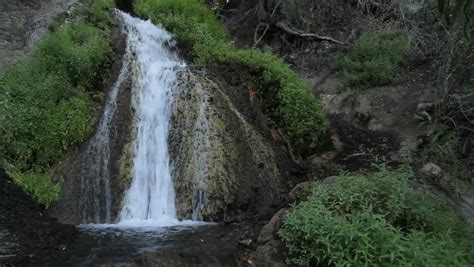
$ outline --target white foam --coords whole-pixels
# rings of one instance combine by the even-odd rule
[[[127,227],[150,226],[168,226],[184,224],[177,219],[175,203],[175,192],[171,176],[170,163],[168,148],[168,137],[171,114],[171,104],[172,90],[176,81],[176,71],[186,66],[172,50],[174,43],[172,37],[166,30],[150,22],[135,18],[123,12],[119,12],[128,36],[128,45],[133,47],[135,51],[135,57],[132,61],[133,94],[137,108],[137,135],[134,146],[133,173],[133,180],[124,200],[124,205],[119,217],[118,225]]]

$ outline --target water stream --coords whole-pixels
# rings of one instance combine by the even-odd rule
[[[130,59],[132,52],[131,47],[127,46],[126,52],[123,58],[122,68],[118,77],[111,89],[107,98],[99,124],[93,137],[88,144],[85,155],[81,160],[82,164],[81,173],[81,196],[80,200],[81,210],[82,223],[111,223],[111,214],[112,198],[110,182],[110,166],[111,146],[110,142],[112,131],[112,121],[116,111],[118,94],[121,87],[124,82],[129,76],[129,69]]]
[[[175,201],[175,193],[170,171],[170,161],[168,149],[168,137],[171,114],[171,103],[172,89],[176,81],[176,71],[186,66],[173,50],[175,43],[170,34],[162,28],[150,22],[135,18],[125,13],[119,12],[128,36],[128,45],[135,51],[132,66],[133,94],[138,108],[137,113],[137,134],[134,147],[133,172],[132,184],[126,194],[123,208],[119,216],[119,224],[133,225],[154,222],[158,225],[172,225],[177,223]]]

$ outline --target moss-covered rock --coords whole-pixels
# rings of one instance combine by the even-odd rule
[[[186,71],[179,73],[177,87],[174,96],[171,130],[169,140],[174,180],[179,216],[185,218],[200,218],[197,210],[202,209],[203,219],[220,220],[236,220],[244,218],[249,212],[263,214],[280,202],[279,198],[284,188],[281,174],[277,166],[273,149],[267,142],[264,136],[239,112],[230,98],[217,84],[201,75]]]

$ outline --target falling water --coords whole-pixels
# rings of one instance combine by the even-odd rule
[[[144,21],[133,17],[125,13],[119,12],[121,16],[128,35],[128,43],[135,52],[132,64],[133,95],[136,99],[137,111],[137,135],[134,146],[133,173],[133,180],[124,200],[124,205],[119,218],[119,224],[135,225],[141,225],[145,222],[153,222],[160,225],[172,224],[176,223],[175,193],[170,172],[170,162],[168,150],[168,136],[171,113],[171,103],[172,89],[176,80],[176,71],[185,65],[172,50],[175,44],[171,35],[162,28],[148,21]]]
[[[82,160],[81,177],[81,194],[80,198],[81,210],[81,216],[83,223],[111,223],[111,215],[112,197],[110,185],[110,168],[109,164],[111,151],[110,150],[111,144],[110,144],[112,125],[112,121],[115,114],[117,103],[117,97],[121,86],[128,76],[128,72],[130,53],[130,49],[127,48],[126,54],[124,57],[122,68],[118,78],[111,88],[104,108],[103,113],[97,128],[95,134],[88,144],[86,151]]]
[[[195,183],[193,193],[193,202],[192,204],[193,208],[192,219],[196,221],[203,221],[203,212],[205,205],[206,182],[205,181],[208,168],[208,164],[209,157],[208,153],[210,145],[209,138],[209,122],[206,116],[206,110],[208,106],[208,99],[206,94],[197,86],[198,93],[201,97],[199,108],[199,112],[194,127],[193,154],[192,156],[196,163],[196,166],[194,170],[194,179]]]

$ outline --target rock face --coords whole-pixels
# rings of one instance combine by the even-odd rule
[[[71,150],[66,155],[52,170],[51,177],[62,180],[60,198],[50,209],[50,214],[64,223],[75,224],[97,222],[105,222],[106,206],[103,202],[98,203],[100,217],[99,221],[94,221],[94,216],[89,215],[98,212],[87,210],[92,207],[83,201],[93,202],[92,197],[82,196],[88,190],[83,187],[90,186],[91,181],[96,181],[97,171],[91,169],[99,162],[93,162],[100,158],[93,153],[105,153],[100,150],[94,150],[94,142],[98,142],[97,133],[93,133],[90,139],[79,147]],[[111,217],[110,222],[114,222],[116,217],[122,206],[123,192],[128,188],[131,181],[132,157],[133,152],[132,145],[134,129],[134,119],[132,102],[131,83],[127,78],[118,89],[115,111],[110,121],[108,139],[108,163],[106,169],[109,175],[111,199]],[[121,59],[125,49],[124,37],[118,28],[112,31],[114,56],[115,60],[111,71],[103,87],[106,91],[111,89],[119,74],[122,64]],[[104,184],[99,184],[100,200],[104,198],[103,193]],[[102,116],[103,110],[99,109],[96,115],[97,120]],[[100,169],[99,174],[103,175],[104,169]],[[101,91],[101,99],[106,98]],[[100,123],[95,131],[99,131]],[[87,185],[81,183],[90,183]]]
[[[31,50],[48,30],[48,27],[55,15],[67,10],[79,0],[24,0],[18,1],[4,0],[0,0],[0,66],[0,73],[8,66],[16,62]]]
[[[199,74],[185,71],[179,74],[179,83],[175,92],[172,113],[172,122],[169,140],[177,202],[177,206],[180,217],[185,218],[232,221],[242,219],[251,213],[264,214],[279,204],[282,193],[285,189],[282,175],[277,164],[275,152],[258,129],[247,120],[246,116],[239,112],[231,98],[226,92],[225,85],[221,86]],[[249,93],[239,89],[244,96]]]

